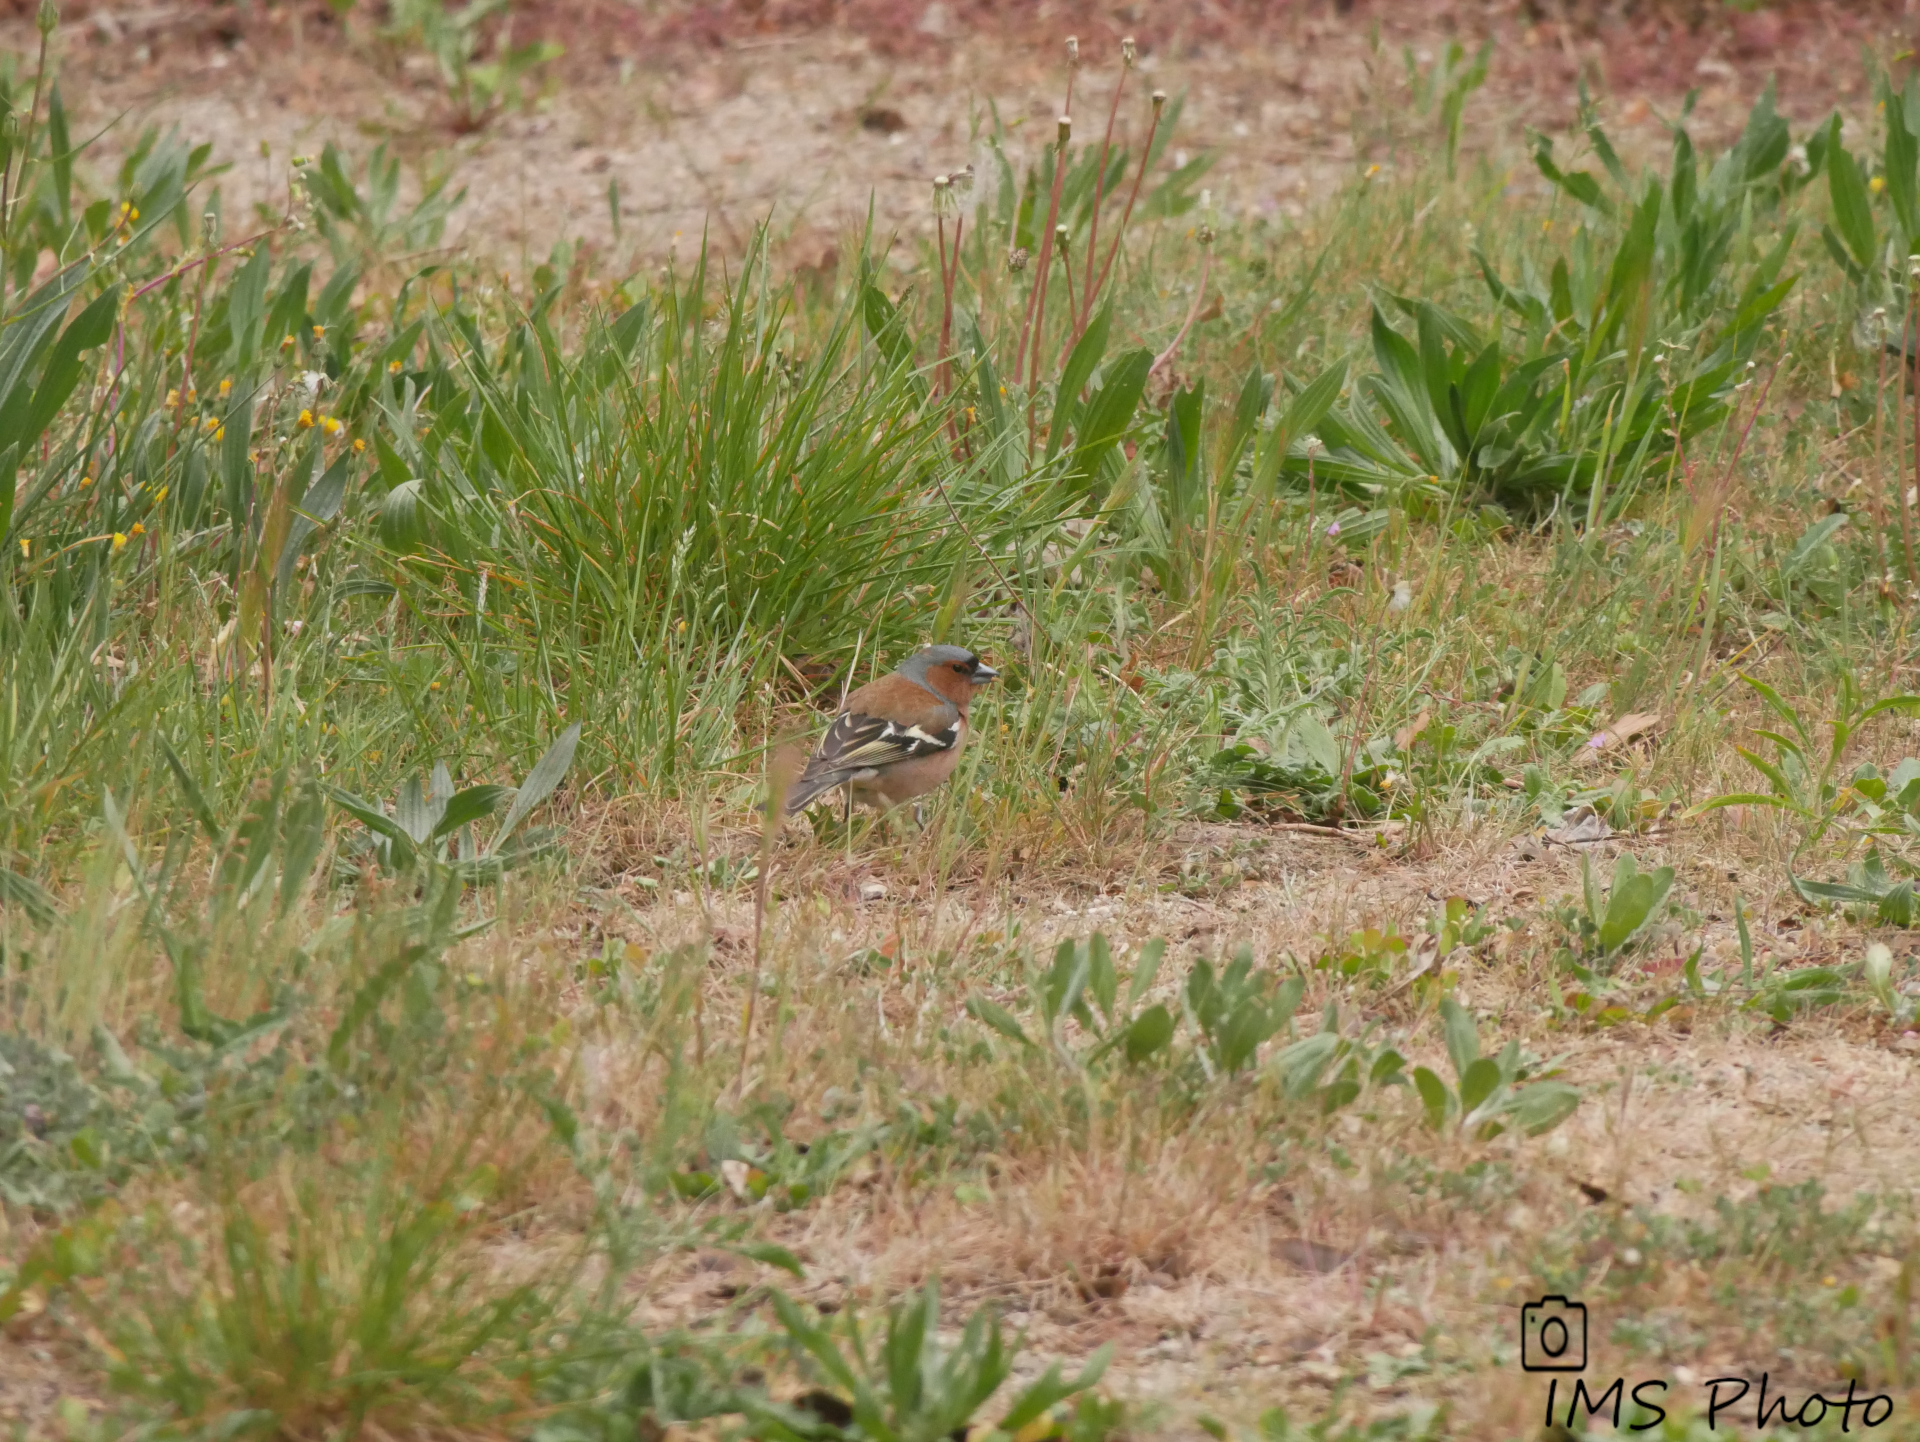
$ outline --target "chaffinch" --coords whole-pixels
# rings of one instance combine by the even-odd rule
[[[794,814],[834,787],[846,786],[849,808],[855,798],[887,809],[917,798],[941,784],[953,772],[967,737],[969,707],[973,691],[995,679],[998,673],[968,650],[939,644],[919,651],[893,672],[853,691],[784,801],[786,814]]]

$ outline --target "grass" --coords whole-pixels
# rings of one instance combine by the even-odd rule
[[[982,151],[1006,170],[939,187],[929,243],[861,237],[833,285],[790,282],[756,247],[651,279],[551,267],[534,293],[501,286],[479,255],[411,272],[456,199],[437,183],[408,211],[391,161],[314,160],[260,233],[227,239],[205,154],[154,135],[111,181],[69,163],[56,91],[13,69],[7,102],[36,117],[12,154],[0,358],[0,692],[0,1322],[80,1403],[18,1424],[23,1434],[624,1436],[687,1423],[764,1437],[931,1436],[979,1420],[1032,1442],[1194,1428],[1245,1437],[1519,1435],[1538,1406],[1510,1359],[1512,1302],[1575,1291],[1608,1316],[1606,1366],[1776,1365],[1810,1386],[1848,1377],[1913,1401],[1908,1125],[1914,806],[1908,407],[1900,363],[1854,349],[1855,321],[1905,276],[1871,269],[1909,181],[1868,188],[1836,129],[1791,129],[1764,100],[1725,156],[1619,157],[1595,110],[1527,185],[1460,142],[1476,70],[1451,51],[1391,175],[1362,170],[1297,225],[1223,220],[1164,154],[1180,105],[1116,91],[1145,145],[1059,134],[1026,169],[1004,130]],[[757,809],[769,768],[845,687],[947,638],[981,648],[1005,673],[924,832],[822,812],[768,839]],[[1523,864],[1508,843],[1580,825],[1607,839]],[[1895,89],[1877,164],[1912,166]]]

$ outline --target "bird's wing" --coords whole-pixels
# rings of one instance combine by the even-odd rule
[[[790,812],[800,809],[818,795],[842,783],[886,767],[953,748],[959,742],[963,723],[956,713],[949,719],[907,724],[850,711],[835,719],[789,796],[786,806]]]
[[[952,748],[959,740],[961,724],[957,716],[948,721],[904,724],[850,711],[838,717],[827,732],[807,770],[852,771],[883,767]]]

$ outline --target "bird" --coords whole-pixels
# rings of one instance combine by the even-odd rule
[[[937,644],[916,652],[893,672],[852,691],[785,799],[784,812],[792,816],[835,787],[846,787],[848,812],[856,799],[888,809],[914,800],[916,821],[923,818],[917,799],[941,784],[952,773],[967,739],[969,708],[974,691],[996,679],[999,673],[966,648]]]

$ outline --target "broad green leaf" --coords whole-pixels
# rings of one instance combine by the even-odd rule
[[[971,997],[965,1003],[965,1010],[981,1023],[1024,1046],[1030,1047],[1035,1045],[1026,1035],[1017,1020],[1003,1008],[985,998]]]
[[[120,296],[117,290],[107,292],[93,301],[66,327],[52,348],[19,434],[0,434],[0,445],[20,444],[23,454],[33,446],[69,399],[81,377],[83,352],[104,345],[111,336],[118,311]]]
[[[1124,1052],[1129,1065],[1137,1065],[1153,1056],[1170,1044],[1174,1031],[1174,1021],[1165,1006],[1156,1004],[1140,1014],[1125,1030]]]
[[[1430,1068],[1416,1067],[1413,1073],[1414,1086],[1422,1102],[1427,1123],[1432,1130],[1441,1131],[1457,1104],[1449,1088]]]
[[[1109,299],[1094,316],[1070,353],[1062,372],[1056,394],[1046,454],[1049,461],[1058,453],[1078,412],[1080,394],[1105,352],[1112,316],[1112,305]]]
[[[424,844],[432,837],[435,818],[429,806],[425,792],[418,776],[409,776],[403,783],[396,803],[395,822],[416,847]]]
[[[1093,1387],[1105,1373],[1113,1356],[1114,1344],[1106,1341],[1092,1353],[1077,1375],[1071,1379],[1062,1380],[1057,1362],[1037,1381],[1022,1392],[993,1430],[999,1434],[1017,1436],[1050,1409],[1066,1398]],[[964,1424],[954,1430],[968,1431]]]
[[[1603,952],[1612,952],[1622,946],[1647,920],[1651,912],[1654,894],[1654,881],[1651,875],[1634,875],[1611,889],[1605,914],[1598,932],[1598,942]]]
[[[377,806],[359,797],[330,785],[325,787],[326,795],[340,807],[390,843],[390,863],[396,871],[412,870],[415,854],[413,840],[396,821]]]
[[[308,540],[320,526],[331,520],[339,511],[343,502],[350,468],[348,454],[342,454],[300,500],[275,569],[275,587],[283,592],[290,583],[295,565]]]
[[[1165,938],[1153,938],[1142,946],[1130,980],[1127,998],[1127,1003],[1129,1010],[1141,1000],[1151,988],[1167,951],[1167,942]]]
[[[534,808],[546,800],[559,784],[570,765],[581,734],[581,723],[575,722],[563,732],[518,789],[513,804],[488,848],[489,854],[497,854],[505,841]]]
[[[1568,1083],[1549,1080],[1534,1083],[1518,1090],[1500,1109],[1510,1117],[1518,1128],[1530,1136],[1538,1136],[1557,1127],[1571,1116],[1581,1103],[1582,1095],[1578,1088]]]
[[[1829,542],[1838,531],[1849,522],[1846,512],[1834,512],[1818,520],[1801,535],[1781,567],[1782,579],[1790,577],[1822,546]]]
[[[1913,126],[1920,123],[1920,117],[1908,113],[1902,96],[1889,90],[1884,99],[1887,129],[1884,154],[1884,180],[1903,244],[1910,251],[1920,243],[1920,206],[1916,205],[1916,164],[1920,162],[1920,146],[1916,142]]]
[[[1116,357],[1105,368],[1100,387],[1089,397],[1078,425],[1073,458],[1066,475],[1071,482],[1082,487],[1094,485],[1107,457],[1132,426],[1154,356],[1142,347]]]
[[[1088,944],[1089,963],[1088,992],[1098,1006],[1106,1024],[1112,1024],[1117,996],[1117,978],[1112,962],[1110,945],[1103,933],[1096,931],[1090,938]]]
[[[1480,1054],[1476,1025],[1470,1011],[1451,995],[1442,999],[1439,1005],[1444,1042],[1457,1077],[1463,1076]]]
[[[1671,887],[1673,876],[1672,867],[1663,867],[1651,873],[1640,873],[1627,868],[1632,858],[1623,854],[1599,929],[1597,940],[1603,952],[1611,953],[1622,947],[1652,919]]]
[[[1533,153],[1536,166],[1544,177],[1582,203],[1611,217],[1616,211],[1613,202],[1602,192],[1596,179],[1586,171],[1562,172],[1551,158],[1551,142],[1542,136]]]
[[[1831,224],[1822,225],[1821,238],[1830,256],[1842,271],[1856,286],[1865,282],[1867,271],[1849,253],[1844,242]]]
[[[499,785],[487,784],[464,789],[455,793],[448,799],[445,809],[433,829],[432,839],[437,840],[493,813],[506,799],[514,794],[513,788]]]
[[[1269,1064],[1280,1079],[1283,1094],[1292,1099],[1303,1099],[1313,1091],[1328,1066],[1342,1050],[1342,1040],[1335,1030],[1324,1029],[1285,1047],[1274,1054]]]
[[[379,533],[382,544],[395,553],[408,554],[419,550],[427,543],[428,531],[423,482],[416,477],[393,487],[381,503],[379,514]]]
[[[1499,1065],[1491,1058],[1481,1057],[1473,1060],[1459,1078],[1459,1102],[1463,1111],[1472,1112],[1500,1086],[1502,1080]]]
[[[1873,265],[1877,247],[1868,188],[1857,164],[1838,139],[1838,116],[1832,121],[1834,133],[1828,147],[1828,177],[1834,229],[1847,248],[1853,261],[1864,270]]]

